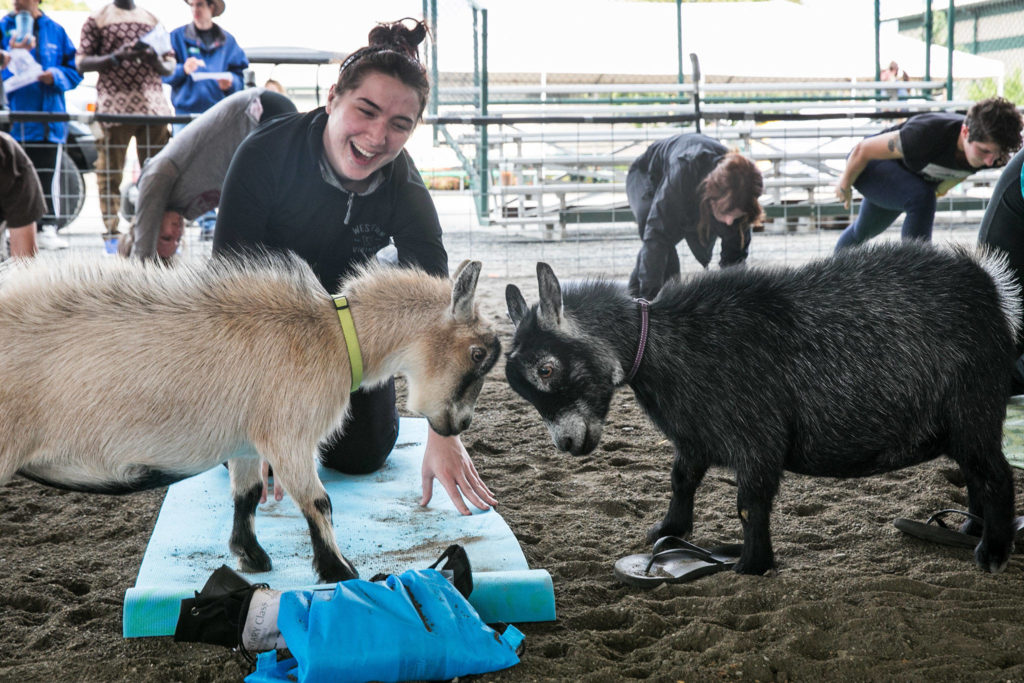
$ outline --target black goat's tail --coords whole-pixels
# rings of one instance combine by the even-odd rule
[[[983,247],[979,247],[974,251],[973,256],[978,263],[991,277],[996,288],[1002,310],[1014,340],[1020,337],[1024,312],[1024,301],[1022,301],[1022,288],[1016,277],[1015,270],[1010,266],[1007,254],[1000,250]]]

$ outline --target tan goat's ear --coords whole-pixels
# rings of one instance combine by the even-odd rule
[[[453,282],[458,280],[461,273],[465,268],[465,267],[471,263],[471,259],[464,259],[456,268],[451,278]]]
[[[528,307],[524,297],[518,287],[510,283],[506,288],[506,301],[509,317],[515,327],[518,327],[528,312]]]
[[[538,312],[538,323],[543,329],[555,330],[560,326],[562,321],[563,305],[560,284],[552,269],[548,264],[540,262],[537,265],[537,273],[540,297]]]
[[[474,295],[482,265],[480,261],[465,261],[458,267],[454,280],[450,312],[456,321],[465,323],[472,322],[474,315]]]

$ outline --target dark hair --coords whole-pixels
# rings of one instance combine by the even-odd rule
[[[968,111],[964,121],[968,131],[968,142],[992,142],[1000,146],[1005,161],[1022,146],[1021,134],[1023,123],[1019,112],[1013,103],[1003,97],[994,97],[982,100],[974,104]]]
[[[394,77],[417,92],[420,103],[419,118],[425,108],[430,89],[430,85],[425,68],[419,59],[418,48],[428,34],[426,25],[422,21],[406,18],[395,22],[378,24],[368,34],[368,45],[350,54],[341,65],[338,80],[335,86],[335,96],[359,88],[368,73],[375,72]],[[406,26],[405,21],[414,21],[413,28]]]
[[[761,172],[751,160],[735,152],[730,152],[723,156],[707,176],[703,179],[698,187],[698,195],[700,203],[700,216],[698,224],[698,234],[703,244],[708,243],[712,221],[716,221],[713,214],[711,203],[723,197],[729,197],[730,203],[729,210],[741,209],[745,216],[734,226],[740,230],[748,224],[758,224],[762,217],[762,210],[758,200],[765,188]]]

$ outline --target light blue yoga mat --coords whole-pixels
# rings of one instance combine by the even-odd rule
[[[341,550],[364,578],[429,566],[452,542],[464,545],[473,568],[474,590],[469,599],[486,623],[555,620],[554,597],[551,576],[544,570],[531,570],[514,535],[499,514],[493,510],[466,516],[459,514],[441,486],[435,481],[433,499],[425,509],[418,504],[422,493],[420,469],[427,431],[425,419],[402,417],[396,446],[383,470],[367,475],[345,475],[323,468],[320,475],[333,503],[333,521]],[[181,601],[200,589],[212,572],[223,563],[237,569],[237,561],[227,548],[234,514],[227,469],[219,467],[169,487],[139,571],[136,585],[125,593],[123,620],[123,637],[173,635]],[[268,583],[272,588],[285,590],[311,587],[316,583],[307,523],[289,496],[260,506],[256,515],[256,535],[274,563],[272,572],[245,575],[250,581]]]
[[[1008,402],[1003,434],[1003,450],[1008,461],[1012,466],[1024,469],[1024,396],[1013,396]]]

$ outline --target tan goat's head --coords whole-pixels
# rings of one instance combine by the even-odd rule
[[[475,300],[475,293],[482,263],[475,261],[463,261],[454,274],[450,306],[436,326],[416,343],[406,373],[408,380],[408,408],[426,417],[434,431],[443,436],[458,434],[466,429],[471,421],[476,400],[481,390],[485,377],[500,356],[501,348],[496,331],[479,316]]]

